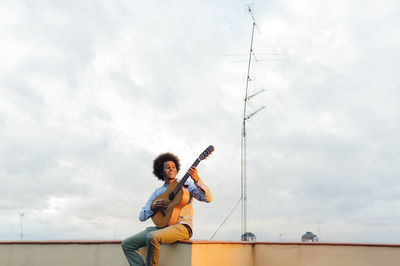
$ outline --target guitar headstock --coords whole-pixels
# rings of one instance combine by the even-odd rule
[[[200,160],[200,161],[205,159],[215,150],[213,146],[211,145],[205,149],[200,155],[198,159]]]

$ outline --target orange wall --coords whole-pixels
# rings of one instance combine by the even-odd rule
[[[171,245],[162,245],[159,266],[243,266],[339,266],[400,266],[400,245],[351,244],[329,243],[321,243],[239,242],[197,241],[184,241]],[[0,266],[7,266],[102,266],[129,266],[120,247],[120,241],[72,241],[64,242],[60,241],[44,242],[0,242]]]
[[[282,266],[286,265],[295,266],[382,266],[400,266],[400,247],[385,246],[349,245],[322,245],[255,245],[255,265],[274,266]]]

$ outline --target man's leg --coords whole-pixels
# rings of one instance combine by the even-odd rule
[[[170,244],[180,240],[189,239],[190,237],[187,229],[184,225],[176,224],[177,225],[172,225],[159,230],[153,231],[147,234],[146,240],[148,249],[147,254],[146,265],[150,266],[157,265],[159,259],[160,251],[160,244]]]
[[[138,249],[146,245],[146,236],[151,232],[158,229],[157,227],[149,227],[143,231],[137,234],[127,238],[123,240],[121,245],[125,255],[130,265],[131,266],[144,266],[145,264],[143,260],[138,251]]]

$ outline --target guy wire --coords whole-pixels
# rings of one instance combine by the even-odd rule
[[[213,239],[216,234],[225,223],[230,217],[233,213],[234,211],[237,207],[240,202],[241,202],[242,198],[241,197],[229,214],[217,229],[214,233],[210,239],[211,240]]]

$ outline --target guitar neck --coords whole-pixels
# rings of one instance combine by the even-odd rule
[[[174,195],[178,194],[177,193],[181,188],[185,182],[186,182],[190,175],[189,175],[187,171],[186,173],[182,179],[180,181],[176,187],[173,192]],[[200,161],[198,157],[192,165],[191,168],[193,167],[197,167],[201,160]]]

